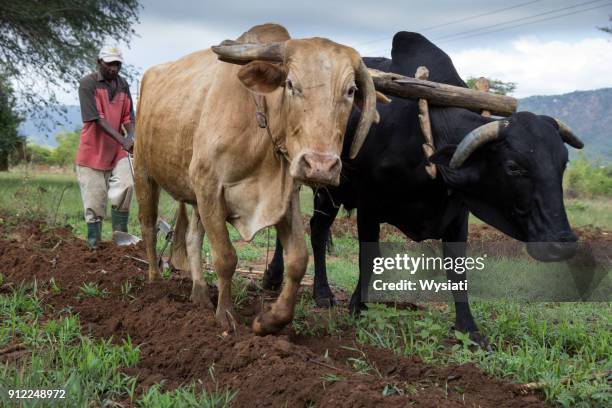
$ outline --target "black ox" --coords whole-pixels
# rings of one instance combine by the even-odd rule
[[[315,211],[311,221],[311,239],[315,262],[314,295],[318,306],[334,305],[334,298],[327,281],[325,262],[325,249],[329,230],[342,203],[347,209],[357,209],[357,222],[360,247],[360,265],[369,265],[362,248],[366,242],[379,242],[380,223],[388,223],[396,227],[413,240],[442,239],[444,257],[465,257],[465,247],[446,244],[467,241],[469,212],[508,235],[526,243],[529,254],[539,261],[558,261],[573,256],[577,239],[568,222],[563,202],[562,177],[569,157],[564,142],[576,148],[582,148],[583,144],[564,124],[550,117],[523,112],[498,120],[460,108],[430,107],[430,113],[436,153],[429,160],[438,165],[438,177],[432,180],[424,170],[427,163],[422,150],[424,138],[419,125],[417,101],[394,98],[392,104],[379,104],[380,123],[373,126],[359,155],[353,161],[347,158],[359,116],[353,111],[344,143],[341,183],[339,187],[315,193]],[[392,58],[363,58],[368,67],[412,77],[418,66],[427,66],[430,71],[429,80],[465,87],[448,56],[424,37],[416,33],[400,32],[393,37]],[[479,333],[467,300],[467,293],[453,292],[456,309],[455,329],[470,333],[471,338],[483,347],[488,347],[486,338]],[[277,241],[275,255],[264,276],[264,287],[277,288],[282,281],[283,269],[282,248]],[[363,309],[362,288],[370,280],[371,268],[362,268],[358,285],[351,298],[350,309],[354,314]],[[447,278],[456,283],[466,277],[447,269]]]

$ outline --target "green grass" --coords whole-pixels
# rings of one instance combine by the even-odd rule
[[[0,211],[22,217],[34,219],[42,219],[51,225],[70,225],[74,230],[76,235],[85,238],[87,231],[83,211],[82,201],[78,184],[74,174],[58,174],[36,173],[12,172],[6,173],[0,172]],[[168,220],[172,220],[176,204],[172,198],[163,192],[160,200],[159,214]],[[130,232],[140,236],[140,227],[137,215],[137,203],[134,198],[131,206],[128,227]],[[110,240],[112,233],[110,223],[110,204],[107,212],[108,220],[103,225],[103,239]]]
[[[97,283],[85,283],[79,288],[80,292],[86,296],[93,297],[105,297],[109,294],[108,290],[104,288],[100,288]]]
[[[575,198],[565,200],[566,211],[571,225],[574,227],[601,228],[601,229],[612,230],[612,200],[609,198],[599,197],[583,199]]]
[[[163,392],[157,383],[148,389],[137,403],[137,407],[150,408],[172,408],[176,407],[193,408],[206,408],[229,407],[236,393],[228,391],[213,393],[209,393],[204,390],[198,391],[195,384],[188,386],[184,386],[169,392]]]
[[[38,296],[41,288],[35,284],[28,287],[24,286],[0,296],[0,350],[9,345],[21,345],[24,350],[20,358],[11,363],[0,364],[0,407],[65,407],[118,406],[119,401],[130,400],[137,406],[148,407],[225,407],[230,405],[235,393],[220,389],[211,371],[211,380],[216,390],[209,393],[194,385],[181,387],[170,392],[163,392],[159,384],[150,388],[138,398],[135,393],[137,379],[121,372],[122,368],[136,367],[140,354],[139,347],[133,344],[129,338],[119,343],[110,339],[98,340],[83,336],[78,317],[67,312],[57,319],[47,320],[42,318],[43,307]],[[65,390],[65,399],[36,399],[19,401],[9,398],[9,391],[18,389]]]
[[[559,303],[473,302],[474,315],[496,351],[493,355],[473,350],[470,340],[461,333],[453,333],[449,329],[454,318],[452,307],[445,311],[430,309],[423,311],[398,310],[373,304],[361,319],[353,320],[342,308],[323,313],[313,313],[313,302],[307,294],[298,302],[293,327],[296,332],[309,335],[338,334],[343,327],[355,325],[357,341],[390,349],[401,355],[418,357],[433,364],[463,363],[472,362],[491,374],[520,383],[539,382],[548,401],[570,407],[608,407],[612,402],[612,391],[609,384],[612,365],[612,311],[610,303]],[[0,387],[54,386],[79,387],[78,401],[99,403],[129,397],[134,380],[116,374],[118,368],[134,364],[135,347],[129,344],[117,345],[94,341],[78,334],[78,318],[68,315],[52,323],[38,324],[42,307],[31,291],[21,290],[0,298],[0,348],[12,341],[24,342],[31,349],[19,367],[0,366]],[[79,236],[85,235],[80,196],[74,175],[30,174],[28,180],[18,173],[0,173],[0,211],[20,216],[45,219],[56,224],[71,224]],[[570,223],[577,227],[612,229],[612,202],[606,198],[567,198],[566,205]],[[208,394],[199,392],[196,384],[168,393],[152,387],[139,403],[143,406],[170,406],[172,400],[186,401],[184,406],[225,406],[234,394],[224,391]],[[352,237],[334,237],[335,253],[328,260],[329,279],[335,285],[352,292],[357,279],[356,267],[357,243]],[[242,266],[273,252],[275,235],[274,229],[259,232],[250,245],[240,245],[238,255]],[[175,203],[163,194],[159,213],[171,221]],[[303,213],[312,213],[312,191],[303,187],[301,197]],[[139,234],[135,203],[130,218],[130,231]],[[236,285],[235,302],[245,298],[246,285]],[[521,270],[520,264],[498,265],[501,270]],[[71,351],[65,361],[55,358],[60,349]],[[232,241],[241,240],[236,231],[230,227]],[[451,347],[444,346],[449,336],[458,343]],[[104,231],[105,240],[109,238],[110,227],[107,222]],[[75,363],[76,371],[67,372],[69,365]],[[127,286],[121,291],[128,296],[131,289]],[[205,242],[204,253],[211,251]],[[108,362],[102,361],[108,353]]]
[[[453,318],[453,311],[443,312],[434,310],[420,311],[398,310],[380,305],[372,305],[362,318],[357,320],[357,339],[361,342],[388,349],[405,356],[417,356],[429,363],[444,365],[451,363],[475,363],[488,373],[523,384],[538,382],[547,400],[568,407],[607,407],[612,401],[612,390],[609,384],[612,366],[612,318],[609,304],[578,304],[574,303],[558,304],[521,304],[500,302],[482,303],[474,302],[473,308],[482,330],[488,337],[495,350],[492,355],[475,349],[466,335],[454,332],[459,343],[450,348],[444,347],[442,341],[449,336],[449,325]]]

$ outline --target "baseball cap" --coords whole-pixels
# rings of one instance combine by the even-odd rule
[[[108,63],[116,61],[123,63],[123,59],[121,50],[115,46],[107,46],[102,47],[99,53],[99,58],[103,61]]]

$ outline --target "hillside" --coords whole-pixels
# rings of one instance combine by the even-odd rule
[[[39,124],[32,120],[27,120],[23,122],[19,128],[19,132],[27,137],[28,141],[32,143],[45,146],[56,147],[57,143],[54,136],[59,132],[64,131],[72,131],[82,127],[81,115],[79,106],[73,105],[65,105],[66,111],[63,115],[48,109],[48,118]]]
[[[562,95],[544,96],[535,96],[519,99],[519,111],[529,111],[539,114],[544,114],[558,118],[570,126],[574,131],[585,143],[585,154],[590,158],[599,158],[606,162],[612,162],[612,87],[590,91],[578,91]]]
[[[578,91],[561,95],[528,97],[519,100],[519,110],[532,112],[557,117],[569,125],[585,142],[586,146],[584,150],[587,156],[594,159],[599,158],[606,162],[612,162],[612,88],[607,88],[591,91]],[[31,142],[42,145],[56,146],[54,135],[61,130],[72,130],[81,127],[81,120],[79,106],[66,106],[67,111],[66,118],[62,118],[59,114],[51,114],[45,125],[50,129],[38,129],[32,121],[26,121],[20,128],[22,134],[26,135]]]

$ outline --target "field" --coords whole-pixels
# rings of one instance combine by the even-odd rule
[[[557,303],[473,302],[474,314],[495,350],[492,354],[474,348],[468,337],[451,329],[454,313],[452,304],[421,304],[408,308],[374,305],[358,320],[346,314],[346,301],[356,282],[357,247],[354,218],[339,218],[333,228],[334,248],[328,259],[328,272],[341,306],[332,310],[316,309],[305,285],[294,322],[278,336],[252,337],[248,325],[264,302],[269,302],[275,294],[260,290],[257,280],[237,276],[234,297],[240,317],[235,333],[220,333],[211,314],[189,303],[190,282],[166,270],[162,282],[151,285],[144,282],[145,266],[135,258],[145,258],[141,246],[119,249],[108,243],[93,255],[82,242],[85,232],[78,186],[71,174],[0,174],[0,362],[0,401],[2,406],[17,406],[7,395],[9,389],[65,389],[68,405],[59,400],[56,406],[252,406],[263,403],[272,406],[466,406],[499,407],[532,406],[605,407],[611,404],[612,310],[609,303]],[[602,243],[612,240],[612,204],[609,198],[570,198],[566,202],[570,222],[583,239]],[[230,233],[239,251],[239,267],[261,269],[272,255],[274,232],[260,232],[251,245],[241,242],[235,230]],[[471,240],[506,239],[477,220],[472,220]],[[164,195],[159,213],[170,221],[176,205]],[[305,219],[312,210],[311,192],[305,188],[301,195]],[[383,239],[391,242],[404,240],[393,228],[383,227]],[[131,232],[139,234],[135,207],[130,220]],[[214,294],[214,274],[205,274]],[[103,238],[110,238],[110,225],[105,225]]]

